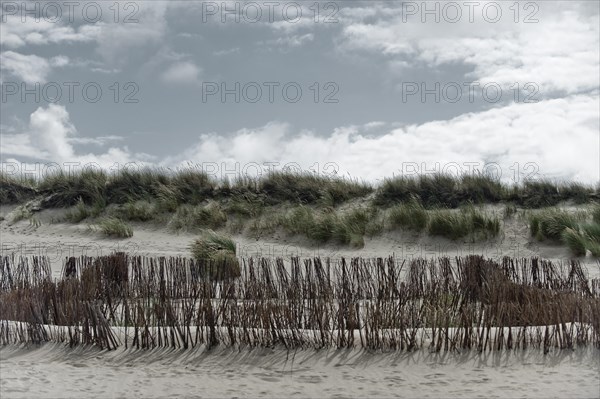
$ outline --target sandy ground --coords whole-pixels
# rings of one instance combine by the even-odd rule
[[[48,398],[187,397],[210,398],[288,397],[335,398],[353,397],[460,398],[511,398],[518,397],[541,398],[600,398],[600,357],[597,349],[551,352],[545,356],[538,350],[480,354],[475,352],[431,354],[424,350],[410,353],[369,353],[361,350],[301,351],[288,353],[283,350],[256,349],[250,350],[215,349],[207,353],[202,349],[183,351],[162,350],[142,351],[120,350],[109,352],[83,348],[71,349],[63,345],[47,344],[40,347],[25,348],[7,347],[0,349],[1,372],[0,393],[1,398]]]
[[[504,256],[519,258],[528,258],[536,256],[559,262],[567,262],[571,257],[569,251],[563,246],[545,242],[540,242],[530,237],[526,221],[516,216],[503,222],[503,232],[497,239],[474,243],[467,241],[451,241],[446,239],[402,232],[387,232],[380,236],[365,239],[365,247],[360,249],[331,245],[317,246],[297,237],[288,237],[284,234],[278,234],[258,240],[239,235],[233,237],[237,244],[237,254],[244,257],[255,256],[288,258],[292,256],[309,257],[317,256],[334,258],[359,256],[368,257],[384,257],[392,255],[403,260],[417,257],[434,258],[442,256],[462,256],[472,254],[481,254],[489,258],[500,259]],[[189,233],[175,233],[161,226],[150,223],[133,224],[134,236],[128,239],[109,239],[90,229],[87,223],[73,224],[53,222],[60,219],[63,211],[59,210],[45,210],[35,215],[42,225],[33,225],[26,219],[13,224],[7,219],[0,222],[0,254],[45,255],[50,258],[54,276],[59,277],[65,257],[87,255],[92,256],[105,255],[115,251],[148,256],[189,256],[188,246],[197,235]],[[600,261],[588,256],[578,259],[587,266],[591,277],[600,276]],[[2,206],[0,210],[0,215],[6,217],[14,207]],[[501,206],[489,206],[489,211],[501,212]]]
[[[218,349],[207,353],[202,350],[179,352],[161,350],[104,352],[89,348],[70,348],[57,344],[47,344],[40,347],[5,347],[0,349],[0,398],[26,398],[205,397],[434,397],[478,397],[587,398],[600,397],[600,358],[598,349],[552,352],[545,356],[538,350],[481,354],[471,351],[463,353],[430,354],[425,350],[410,353],[375,354],[362,351],[300,351],[295,354],[279,350],[242,350]],[[301,239],[277,235],[259,241],[235,235],[240,256],[270,256],[374,257],[394,255],[399,258],[452,256],[476,253],[492,258],[538,256],[564,262],[570,255],[564,247],[538,242],[531,238],[524,220],[514,218],[504,222],[502,237],[492,241],[476,243],[460,242],[403,233],[386,233],[382,236],[365,240],[365,247],[359,250],[333,246],[316,247]],[[42,225],[36,226],[26,220],[11,224],[7,219],[0,222],[1,254],[45,255],[50,257],[54,276],[58,278],[65,256],[104,255],[116,251],[153,256],[188,256],[188,246],[196,235],[186,233],[176,234],[153,224],[134,225],[134,237],[122,240],[106,239],[83,224],[54,223],[60,216],[59,211],[44,211],[36,215]],[[579,259],[586,264],[591,277],[600,275],[597,259],[586,257]],[[12,208],[0,207],[0,215],[6,216]]]

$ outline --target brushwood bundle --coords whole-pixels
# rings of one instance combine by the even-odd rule
[[[413,350],[424,347],[432,351],[450,351],[464,349],[489,350],[539,348],[546,352],[553,348],[573,348],[584,345],[600,346],[600,280],[588,278],[586,270],[576,261],[558,264],[545,260],[503,258],[500,262],[478,256],[452,258],[399,260],[394,258],[308,259],[240,258],[240,276],[214,279],[216,262],[178,257],[143,257],[117,253],[109,256],[65,258],[62,279],[52,280],[47,257],[1,257],[0,282],[0,344],[64,342],[71,346],[92,344],[109,350],[121,347],[147,349],[163,347],[184,348],[224,346],[241,347],[326,348],[347,348],[360,347],[372,350]]]

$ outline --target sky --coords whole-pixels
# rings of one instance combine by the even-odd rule
[[[73,170],[97,166],[111,170],[148,166],[173,169],[195,167],[219,178],[243,174],[258,176],[270,170],[301,171],[377,182],[388,176],[435,173],[487,173],[518,184],[526,179],[548,178],[596,184],[600,179],[600,26],[598,1],[440,1],[417,2],[399,1],[203,1],[35,1],[26,3],[2,0],[0,34],[0,128],[2,168],[6,173],[43,174],[56,169]]]

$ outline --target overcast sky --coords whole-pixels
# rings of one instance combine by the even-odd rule
[[[243,171],[256,175],[256,165],[274,169],[293,164],[320,173],[336,173],[372,181],[404,173],[480,169],[500,176],[505,180],[537,176],[597,183],[600,178],[600,27],[598,1],[470,2],[403,2],[399,1],[263,2],[122,1],[116,7],[114,1],[82,2],[31,2],[28,12],[16,2],[3,1],[0,31],[2,96],[0,130],[3,167],[36,163],[93,163],[106,167],[132,162],[167,167],[195,164],[221,176]]]

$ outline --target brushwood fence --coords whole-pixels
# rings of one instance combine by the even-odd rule
[[[65,258],[61,279],[52,281],[48,258],[2,256],[0,275],[0,344],[64,342],[70,345],[91,344],[110,350],[123,346],[146,349],[161,347],[186,348],[214,346],[308,348],[345,348],[360,347],[376,350],[410,350],[426,347],[433,351],[468,349],[483,351],[534,347],[547,351],[551,348],[572,348],[582,345],[600,346],[600,282],[588,278],[586,271],[578,261],[556,264],[546,260],[505,258],[500,262],[475,256],[453,258],[398,260],[394,258],[308,259],[241,258],[241,278],[215,279],[210,269],[216,265],[180,257],[158,258],[134,256],[119,253],[108,256]]]

